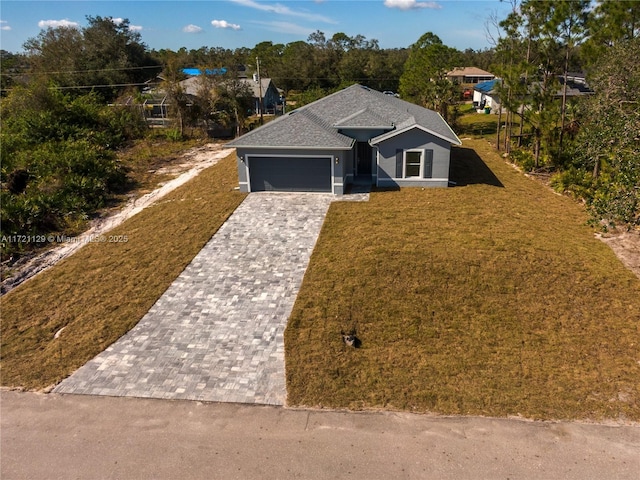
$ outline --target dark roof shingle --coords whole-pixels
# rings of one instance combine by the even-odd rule
[[[383,129],[404,130],[414,125],[454,144],[460,144],[459,139],[438,113],[389,95],[358,85],[353,85],[293,111],[230,142],[227,146],[236,147],[289,147],[338,149],[351,148],[355,140],[339,132],[340,128],[354,127],[359,128],[367,127]]]

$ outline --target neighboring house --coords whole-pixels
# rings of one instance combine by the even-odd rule
[[[261,113],[260,109],[263,108],[262,114],[276,114],[277,105],[280,103],[280,93],[270,78],[260,78],[260,82],[258,82],[258,78],[255,74],[252,79],[246,78],[241,78],[240,81],[248,86],[252,92],[254,104],[254,111],[257,115]],[[260,100],[260,94],[262,94],[262,106]]]
[[[455,69],[447,73],[447,77],[453,82],[459,84],[475,84],[495,79],[494,75],[481,69],[474,67],[464,67]]]
[[[240,190],[245,192],[266,191],[306,191],[329,192],[339,195],[344,193],[346,186],[357,181],[385,187],[399,186],[448,187],[451,145],[461,145],[460,140],[438,113],[360,85],[353,85],[282,116],[230,142],[227,146],[236,148]]]
[[[480,83],[474,86],[473,101],[473,105],[480,112],[485,112],[484,108],[489,108],[491,113],[499,114],[500,104],[500,99],[497,87],[501,79],[495,79],[490,81]],[[567,89],[566,94],[567,98],[579,97],[586,95],[590,95],[594,93],[587,84],[583,76],[579,76],[579,74],[571,74],[567,76]],[[560,86],[553,96],[557,99],[562,98],[563,92],[564,76],[558,76],[557,79]],[[540,88],[540,83],[535,83],[531,88]]]
[[[593,90],[587,84],[584,74],[578,73],[567,73],[567,97],[576,97],[594,94]],[[558,80],[560,84],[560,88],[555,95],[556,98],[561,98],[563,94],[564,76],[559,76]]]
[[[248,86],[253,98],[253,107],[252,109],[255,114],[259,114],[261,105],[260,98],[260,94],[262,94],[262,99],[263,113],[268,114],[276,114],[277,105],[280,103],[280,93],[270,78],[261,78],[259,83],[256,75],[252,78],[242,78],[238,79],[240,83]],[[191,96],[197,96],[201,87],[201,83],[199,79],[198,73],[180,82],[183,92]]]
[[[200,91],[203,87],[199,76],[191,76],[186,79],[179,82],[180,87],[183,93],[191,97],[197,97]]]
[[[473,99],[473,104],[476,109],[484,111],[485,108],[489,108],[494,113],[498,113],[500,106],[500,99],[496,87],[500,79],[492,80],[480,83],[474,86]]]

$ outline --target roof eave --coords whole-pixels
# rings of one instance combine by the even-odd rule
[[[283,145],[279,146],[275,145],[247,145],[235,144],[231,145],[227,144],[230,148],[253,148],[257,149],[278,150],[328,150],[326,151],[335,150],[351,150],[355,142],[355,140],[348,146],[315,146]]]
[[[334,128],[342,130],[345,129],[349,129],[354,130],[358,129],[363,130],[388,130],[386,131],[392,130],[396,127],[392,125],[373,125],[369,126],[355,125],[354,126],[348,125],[335,125]]]
[[[462,145],[462,143],[455,133],[449,128],[454,138],[447,137],[431,130],[418,124],[413,124],[408,126],[401,129],[388,132],[373,138],[369,142],[372,146],[395,136],[406,132],[414,128],[417,128],[436,137],[444,140],[454,145]]]

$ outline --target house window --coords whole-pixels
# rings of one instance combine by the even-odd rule
[[[433,155],[434,151],[430,149],[424,150],[410,150],[396,149],[396,163],[395,178],[433,178]]]
[[[415,177],[421,177],[422,151],[405,151],[405,159],[404,178]]]

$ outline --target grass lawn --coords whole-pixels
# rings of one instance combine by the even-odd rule
[[[407,411],[499,416],[517,415],[540,419],[640,419],[640,281],[619,262],[609,247],[594,238],[582,207],[516,172],[491,149],[486,140],[470,140],[453,154],[452,178],[460,186],[446,189],[409,189],[373,192],[369,203],[335,203],[331,206],[285,333],[288,398],[289,405],[360,409],[399,409]],[[356,349],[342,344],[340,332],[355,327],[362,346]]]
[[[26,282],[2,298],[1,375],[3,385],[39,389],[58,382],[102,351],[137,323],[246,196],[232,189],[238,184],[234,153],[182,187],[169,194],[156,204],[133,217],[107,235],[126,236],[127,242],[88,244],[66,260]],[[63,327],[58,340],[53,337]]]

